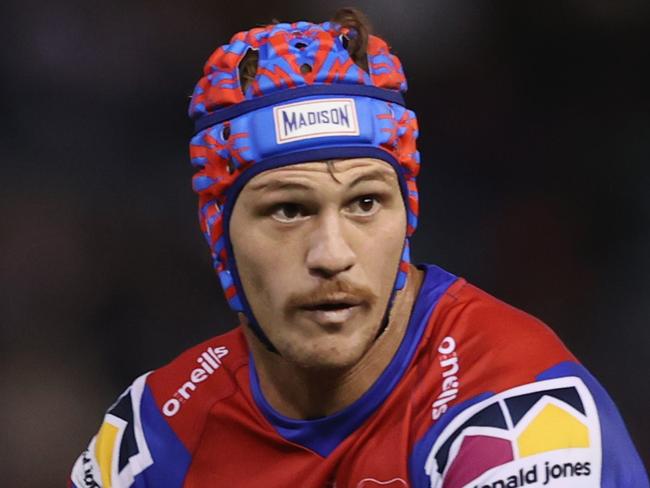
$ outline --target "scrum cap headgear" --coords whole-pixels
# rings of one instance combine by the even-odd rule
[[[275,24],[236,34],[227,45],[219,47],[206,62],[203,76],[196,85],[189,108],[189,115],[194,120],[195,132],[190,144],[191,162],[198,170],[193,179],[193,188],[199,197],[199,217],[201,228],[210,247],[215,268],[231,308],[246,315],[255,334],[271,350],[276,350],[258,324],[247,301],[239,278],[229,235],[229,219],[238,194],[247,181],[265,170],[303,162],[362,157],[376,158],[391,164],[397,173],[407,213],[407,229],[402,258],[396,273],[395,292],[404,286],[409,262],[409,238],[416,228],[418,211],[416,179],[419,169],[419,154],[416,148],[418,131],[415,113],[405,108],[404,96],[407,86],[400,62],[380,37],[369,35],[367,41],[367,71],[353,61],[346,46],[359,34],[355,29],[332,22],[321,23],[297,22]],[[239,69],[243,59],[252,53],[257,53],[258,64],[255,76],[245,88]]]

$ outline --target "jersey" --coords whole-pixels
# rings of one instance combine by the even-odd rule
[[[273,410],[262,394],[252,356],[240,328],[193,347],[166,366],[138,378],[109,409],[98,432],[73,467],[70,486],[80,488],[319,487],[509,488],[513,487],[576,488],[648,488],[648,478],[617,409],[601,386],[543,323],[437,267],[424,265],[425,275],[403,339],[391,361],[370,389],[351,405],[330,416],[307,420],[290,419]]]

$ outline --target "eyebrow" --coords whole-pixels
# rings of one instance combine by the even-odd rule
[[[313,188],[308,185],[298,182],[278,180],[272,180],[272,181],[255,184],[251,185],[250,189],[254,191],[267,191],[290,190],[310,190]]]
[[[361,175],[352,181],[347,187],[351,188],[365,181],[374,181],[379,180],[387,183],[390,178],[389,174],[392,174],[388,171],[384,170],[375,170]]]
[[[278,179],[251,185],[250,189],[254,191],[268,191],[291,190],[298,190],[309,191],[313,190],[313,186],[295,181],[286,181]],[[387,182],[390,178],[388,171],[374,170],[373,171],[360,175],[347,185],[350,189],[365,181],[380,181]]]

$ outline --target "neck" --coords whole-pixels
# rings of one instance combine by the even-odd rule
[[[304,419],[315,418],[330,415],[350,405],[365,393],[378,378],[390,362],[404,337],[413,306],[423,278],[423,272],[412,266],[409,272],[406,286],[396,294],[389,316],[387,326],[360,360],[351,368],[343,370],[317,370],[301,367],[285,360],[279,355],[268,351],[247,326],[242,327],[254,358],[261,389],[267,402],[279,413],[290,418]]]

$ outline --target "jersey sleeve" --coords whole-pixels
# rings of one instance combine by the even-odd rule
[[[454,296],[447,313],[453,323],[442,322],[442,335],[435,338],[436,355],[432,365],[432,373],[440,376],[442,383],[432,405],[433,422],[415,445],[410,460],[411,476],[415,487],[448,488],[495,488],[518,487],[571,488],[649,488],[647,475],[616,406],[601,385],[570,353],[548,327],[532,317],[470,287]]]
[[[148,373],[136,379],[133,383],[106,412],[99,430],[79,457],[73,467],[69,486],[76,488],[122,488],[133,487],[180,488],[190,463],[190,455],[163,418],[155,402],[147,381]]]
[[[243,334],[237,329],[223,335],[212,338],[187,350],[166,365],[135,380],[131,385],[106,412],[100,429],[73,466],[70,485],[76,488],[179,488],[183,486],[206,421],[214,404],[237,391],[230,367],[244,364],[247,358]]]

